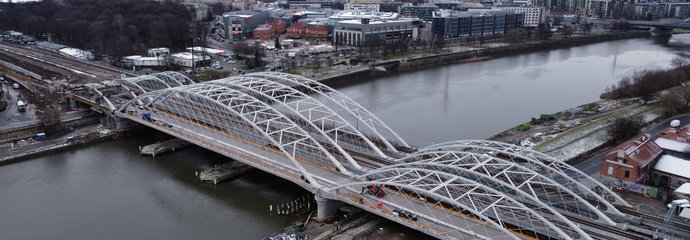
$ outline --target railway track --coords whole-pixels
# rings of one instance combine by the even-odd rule
[[[0,50],[6,54],[17,56],[23,58],[25,58],[65,70],[74,74],[78,74],[94,78],[110,78],[118,76],[120,74],[124,74],[131,77],[137,75],[128,71],[98,64],[86,61],[83,61],[63,56],[56,53],[34,49],[13,46],[2,43],[0,43]]]
[[[589,234],[593,239],[610,240],[646,240],[651,238],[651,236],[645,236],[627,231],[611,226],[593,223],[593,222],[576,218],[567,217],[569,220],[582,226],[586,226],[589,228],[582,228],[585,232]]]
[[[643,222],[651,222],[657,226],[646,225],[644,226],[654,227],[658,227],[663,226],[664,222],[664,217],[643,212],[632,208],[624,207],[617,207],[621,212],[625,214],[643,219]],[[688,237],[686,238],[690,238],[690,223],[682,222],[677,217],[675,222],[674,220],[670,230],[674,232],[686,234]]]

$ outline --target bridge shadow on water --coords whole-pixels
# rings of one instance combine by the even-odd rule
[[[163,171],[169,175],[171,179],[201,194],[205,197],[220,202],[227,207],[263,217],[269,215],[268,205],[290,201],[311,193],[289,181],[280,178],[274,175],[255,169],[237,177],[229,179],[217,185],[201,183],[195,176],[194,172],[212,167],[217,164],[222,164],[233,160],[224,156],[198,146],[193,145],[185,149],[161,155],[154,158],[142,157],[144,161],[149,161],[150,165]],[[144,145],[173,138],[169,135],[146,127],[130,138],[139,144]],[[251,209],[266,209],[265,214]]]

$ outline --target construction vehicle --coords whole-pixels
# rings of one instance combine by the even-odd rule
[[[373,184],[362,188],[362,193],[366,192],[373,195],[378,198],[381,198],[385,196],[386,194],[387,193],[383,190],[383,186],[375,184]]]

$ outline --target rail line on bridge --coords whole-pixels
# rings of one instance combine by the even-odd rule
[[[182,76],[170,73],[119,80],[115,87],[107,84],[90,86],[90,96],[76,99],[104,107],[115,115],[159,130],[293,182],[315,194],[318,204],[318,218],[333,213],[340,203],[347,203],[438,238],[449,239],[602,239],[639,239],[638,234],[631,234],[622,228],[624,215],[617,207],[630,205],[600,183],[564,162],[541,153],[509,144],[482,140],[467,140],[442,143],[414,150],[388,126],[359,104],[333,89],[315,81],[299,76],[281,73],[257,73],[200,83],[194,83]],[[366,186],[384,186],[388,194],[380,197],[365,193]],[[415,220],[399,214],[400,210],[413,214]],[[603,196],[592,189],[599,188]]]

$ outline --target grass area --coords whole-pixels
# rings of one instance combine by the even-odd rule
[[[542,142],[538,144],[534,147],[535,150],[547,152],[557,148],[566,144],[569,142],[597,131],[605,130],[605,127],[612,121],[618,118],[625,117],[650,111],[657,111],[661,107],[657,104],[649,104],[645,105],[637,105],[633,107],[625,109],[601,118],[591,121],[568,130],[555,137]]]

